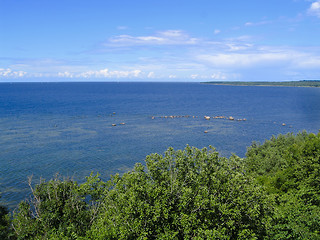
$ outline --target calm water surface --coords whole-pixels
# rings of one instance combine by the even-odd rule
[[[143,162],[146,155],[156,152],[161,153],[171,146],[178,150],[184,148],[187,144],[201,148],[213,145],[224,157],[234,153],[243,157],[251,141],[263,141],[281,133],[307,131],[317,133],[320,128],[320,88],[259,87],[219,86],[191,83],[13,83],[0,83],[0,190],[2,194],[1,203],[14,208],[19,201],[26,198],[29,194],[27,178],[32,175],[35,183],[41,178],[50,179],[57,173],[71,177],[80,182],[92,172],[99,172],[105,180],[111,174],[127,171],[133,167],[135,162]],[[246,117],[247,121],[233,121],[222,119],[205,120],[204,115],[213,116],[231,116],[238,120]],[[168,118],[160,118],[169,115],[190,117]]]

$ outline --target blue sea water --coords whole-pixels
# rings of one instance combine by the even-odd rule
[[[320,88],[263,87],[220,86],[195,83],[0,83],[0,181],[1,203],[13,208],[30,194],[27,177],[33,175],[34,184],[41,178],[49,180],[57,173],[70,177],[81,182],[92,172],[99,172],[104,179],[117,172],[122,173],[131,169],[136,162],[144,162],[145,156],[155,152],[162,153],[170,146],[182,150],[187,144],[201,148],[213,145],[222,156],[228,157],[234,153],[244,158],[247,147],[254,141],[262,142],[272,136],[289,132],[297,133],[303,130],[316,133],[320,130]],[[232,121],[224,119],[204,120],[204,116],[231,116],[238,120],[246,117],[247,121]],[[164,118],[171,115],[185,117]]]

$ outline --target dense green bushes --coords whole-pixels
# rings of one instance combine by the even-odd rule
[[[90,190],[84,189],[88,184],[88,182],[82,185],[79,185],[75,182],[68,180],[61,181],[57,176],[55,179],[48,182],[43,182],[36,186],[35,190],[32,189],[33,193],[33,198],[31,202],[22,202],[20,203],[18,212],[14,214],[13,225],[16,233],[19,239],[41,239],[41,235],[46,238],[61,239],[65,237],[68,239],[75,238],[78,236],[84,236],[89,228],[93,216],[91,212],[94,208],[88,204],[85,198],[90,195]]]
[[[198,149],[187,146],[184,150],[175,151],[170,147],[164,155],[154,154],[147,156],[145,166],[137,163],[133,170],[121,176],[115,174],[107,183],[92,174],[85,183],[79,184],[70,180],[62,180],[57,177],[53,180],[41,183],[32,190],[34,196],[32,200],[22,202],[13,216],[12,224],[16,239],[320,239],[320,178],[320,135],[303,133],[296,135],[291,134],[275,137],[261,145],[254,142],[248,150],[246,158],[242,159],[236,156],[228,158],[220,157],[214,149]],[[10,230],[7,225],[4,229]]]
[[[266,142],[262,145],[253,144],[247,151],[247,158],[245,158],[245,167],[248,172],[256,178],[258,182],[265,187],[267,195],[273,198],[275,201],[274,207],[275,211],[271,221],[272,227],[268,234],[273,239],[320,239],[320,132],[317,135],[304,132],[294,136],[293,134],[281,135]]]
[[[136,239],[140,237],[147,239],[159,238],[164,239],[190,239],[195,237],[232,239],[241,238],[246,239],[265,235],[266,228],[265,219],[267,210],[265,199],[259,187],[255,186],[250,179],[244,175],[239,158],[235,157],[228,159],[220,158],[217,152],[204,149],[200,150],[195,148],[188,147],[183,151],[174,151],[170,148],[164,155],[154,154],[147,157],[146,161],[147,169],[140,164],[135,165],[134,170],[121,177],[115,176],[110,183],[111,189],[106,196],[101,206],[103,210],[91,228],[90,235],[97,239]]]

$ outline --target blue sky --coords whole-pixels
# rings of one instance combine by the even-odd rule
[[[134,0],[76,0],[0,0],[0,81],[67,81],[71,80],[106,81],[230,81],[238,80],[259,81],[278,81],[312,79],[320,79],[320,0],[231,0],[227,1],[215,0]]]

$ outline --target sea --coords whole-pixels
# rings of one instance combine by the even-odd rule
[[[32,178],[32,184],[37,184],[42,179],[49,180],[58,175],[64,178],[69,178],[81,183],[92,173],[99,173],[102,179],[108,180],[111,174],[123,173],[131,170],[136,162],[143,163],[147,155],[154,153],[163,154],[168,148],[183,149],[188,145],[200,148],[214,146],[222,157],[230,157],[233,153],[244,158],[247,149],[253,141],[262,143],[273,136],[289,133],[297,133],[304,130],[318,134],[320,127],[320,88],[232,86],[213,85],[197,83],[97,82],[53,82],[49,83],[0,83],[0,205],[6,205],[10,210],[15,209],[20,201],[30,198],[31,192],[27,181]],[[209,116],[210,120],[204,119]]]

